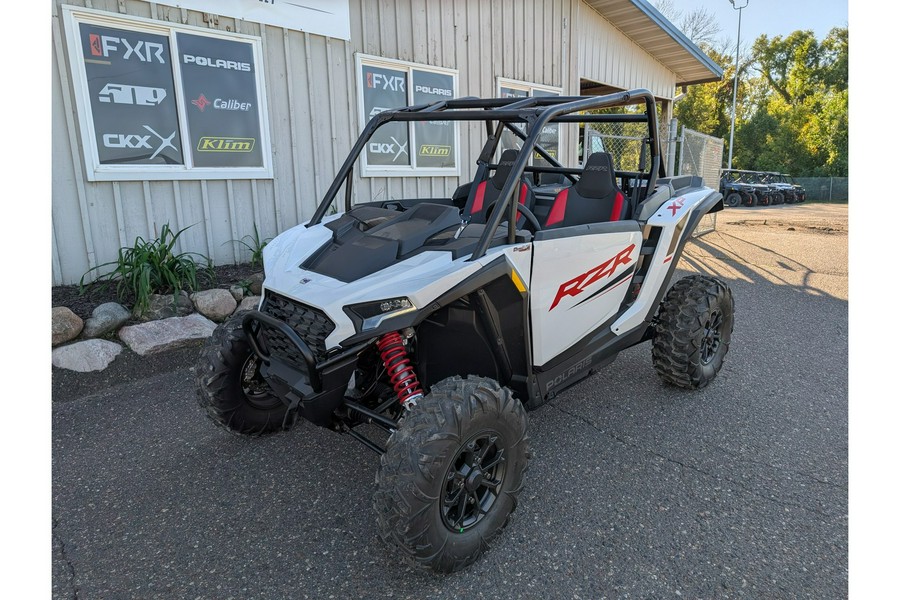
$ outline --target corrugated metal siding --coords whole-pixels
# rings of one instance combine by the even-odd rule
[[[580,76],[601,83],[625,89],[640,87],[648,89],[659,98],[671,99],[674,93],[677,75],[664,66],[588,5],[578,1],[577,63]]]
[[[132,244],[136,237],[155,237],[165,222],[175,229],[191,226],[181,239],[178,250],[200,252],[220,264],[247,261],[248,251],[228,241],[252,234],[255,222],[262,237],[270,237],[308,219],[359,133],[356,103],[354,52],[459,69],[458,95],[495,96],[497,76],[564,88],[564,94],[577,93],[579,75],[624,87],[647,87],[662,97],[670,97],[674,77],[579,0],[505,0],[487,3],[477,0],[351,0],[351,42],[343,40],[199,13],[138,0],[53,0],[53,269],[54,284],[75,283],[89,267],[115,259],[119,247]],[[274,180],[123,182],[86,182],[67,54],[58,8],[66,3],[107,11],[261,36],[273,154]],[[462,177],[409,178],[354,178],[354,199],[361,200],[451,194],[461,181],[470,180],[473,170],[464,149],[474,161],[483,139],[476,125],[461,125]],[[563,160],[574,149],[573,139],[562,150]],[[578,61],[569,59],[577,51]]]

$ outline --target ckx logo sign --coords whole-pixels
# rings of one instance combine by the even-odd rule
[[[401,76],[390,76],[379,73],[369,72],[366,75],[366,84],[368,88],[373,88],[394,91],[405,92],[405,77]]]
[[[179,150],[173,145],[172,141],[178,130],[172,132],[168,137],[164,137],[158,133],[148,125],[143,125],[143,128],[150,133],[150,135],[136,134],[125,134],[115,133],[103,134],[102,139],[103,144],[106,148],[123,149],[146,149],[151,150],[155,148],[150,141],[152,136],[159,140],[159,144],[150,157],[151,160],[155,158],[166,148],[170,148],[176,152]]]
[[[163,56],[164,46],[160,43],[137,40],[136,42],[130,41],[126,38],[90,33],[89,38],[89,43],[91,55],[106,58],[124,51],[122,58],[127,61],[136,58],[141,62],[166,64]]]
[[[408,154],[408,141],[402,144],[392,136],[390,139],[394,142],[392,143],[374,142],[369,143],[368,148],[370,153],[375,154],[395,154],[391,162],[395,162],[402,154]]]

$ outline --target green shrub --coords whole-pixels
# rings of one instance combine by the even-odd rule
[[[251,252],[250,265],[255,266],[262,264],[263,250],[267,244],[273,238],[267,238],[261,241],[256,224],[254,224],[253,229],[254,231],[253,235],[246,235],[239,240],[230,240],[230,242],[240,244],[247,248]]]
[[[198,273],[204,273],[211,279],[215,279],[210,258],[198,253],[188,252],[174,254],[172,250],[179,237],[188,227],[174,233],[167,224],[163,224],[158,238],[149,240],[137,237],[133,247],[124,247],[119,249],[117,260],[102,264],[90,269],[81,277],[80,288],[83,294],[85,287],[85,278],[92,272],[112,266],[113,270],[98,277],[95,282],[105,287],[115,282],[118,298],[123,301],[129,295],[134,298],[134,311],[141,314],[148,307],[150,294],[178,293],[182,290],[193,291],[198,290]],[[198,267],[195,257],[205,262],[205,266]]]

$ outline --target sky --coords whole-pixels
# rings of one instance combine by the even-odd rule
[[[818,39],[824,38],[833,27],[848,26],[848,0],[750,0],[742,11],[741,26],[741,42],[742,48],[747,41],[751,44],[759,35],[766,34],[771,38],[776,35],[785,36],[798,29],[812,29]],[[726,36],[733,44],[737,37],[738,11],[734,9],[728,0],[674,0],[678,9],[687,12],[695,8],[703,7],[715,15],[722,29],[718,37]],[[737,5],[742,5],[748,0],[736,0]]]

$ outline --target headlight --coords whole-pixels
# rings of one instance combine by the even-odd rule
[[[364,331],[376,328],[386,319],[391,318],[412,312],[417,310],[416,306],[406,297],[393,298],[347,306],[345,310],[362,320],[360,331]]]

